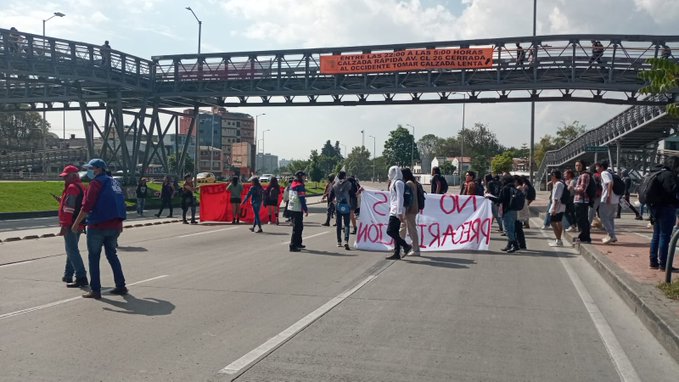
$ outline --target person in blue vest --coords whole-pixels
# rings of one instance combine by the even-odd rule
[[[82,223],[86,218],[87,228],[87,242],[91,290],[81,297],[86,298],[101,299],[101,293],[100,270],[99,265],[102,248],[104,248],[105,255],[112,269],[116,287],[109,292],[115,295],[124,295],[128,293],[121,264],[117,255],[116,244],[123,227],[123,222],[126,218],[125,197],[119,183],[114,181],[111,177],[106,175],[106,163],[101,159],[96,158],[89,161],[85,166],[88,172],[88,177],[92,179],[82,205],[81,210],[72,226],[73,232],[80,232]]]

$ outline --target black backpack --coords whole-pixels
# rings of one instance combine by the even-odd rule
[[[659,201],[662,194],[661,186],[657,179],[660,173],[666,169],[661,169],[661,170],[653,172],[644,177],[638,189],[638,195],[640,204],[646,204],[651,206],[655,204]]]
[[[616,174],[612,174],[613,184],[612,191],[617,195],[624,195],[626,187],[624,182],[621,178],[621,177]]]
[[[480,196],[484,196],[485,191],[481,181],[477,180],[476,182],[475,180],[475,195]]]
[[[571,203],[571,196],[567,186],[564,182],[561,182],[564,186],[562,194],[559,201],[563,204],[566,205],[570,203]]]
[[[425,202],[426,200],[425,193],[421,184],[420,183],[416,183],[417,191],[417,196],[418,206],[421,211],[425,208]]]
[[[439,181],[441,185],[440,187],[441,189],[441,191],[444,195],[448,190],[448,184],[444,176],[439,176]]]
[[[521,191],[514,187],[510,187],[511,196],[510,201],[508,208],[509,210],[518,211],[524,208],[525,200],[525,194]]]
[[[412,205],[413,195],[411,190],[409,186],[403,182],[404,184],[403,205],[406,209],[410,207]]]
[[[589,175],[589,181],[586,188],[585,192],[590,202],[590,206],[592,206],[596,197],[596,189],[597,185],[594,177],[591,173],[587,172],[585,173]]]
[[[532,184],[528,182],[526,182],[526,184],[528,187],[526,194],[526,200],[530,201],[534,201],[536,198],[536,191]]]

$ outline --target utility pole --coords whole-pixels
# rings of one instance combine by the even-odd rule
[[[532,185],[534,178],[533,180],[534,165],[535,123],[535,102],[533,99],[531,102],[531,116],[530,139],[530,144],[529,167],[529,179]],[[537,47],[533,45],[535,44],[536,30],[537,6],[537,0],[534,0],[533,9],[533,43],[530,49],[534,49],[533,54],[533,65],[537,65]]]
[[[375,172],[376,166],[375,168],[376,156],[376,140],[375,136],[371,135],[369,135],[373,140],[373,158],[372,162],[373,166],[373,171],[372,180],[374,183],[375,179]]]

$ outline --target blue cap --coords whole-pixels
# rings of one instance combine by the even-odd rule
[[[93,158],[95,159],[92,159],[83,167],[88,168],[95,167],[103,169],[106,169],[107,166],[105,161],[101,159],[97,158]]]

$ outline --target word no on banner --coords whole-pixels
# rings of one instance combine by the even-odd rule
[[[425,207],[417,216],[416,222],[421,251],[480,250],[487,250],[490,244],[492,216],[491,201],[479,196],[446,194],[442,195],[426,194],[425,199]],[[376,251],[388,251],[394,248],[393,239],[386,234],[389,217],[389,193],[382,191],[365,190],[362,194],[361,207],[355,245],[357,249]],[[410,242],[409,238],[405,239]]]
[[[416,71],[438,69],[468,69],[491,68],[493,64],[493,47],[486,48],[440,49],[405,50],[392,52],[346,55],[329,55],[320,57],[321,63],[320,70],[321,74],[346,74],[380,72],[409,71]]]

